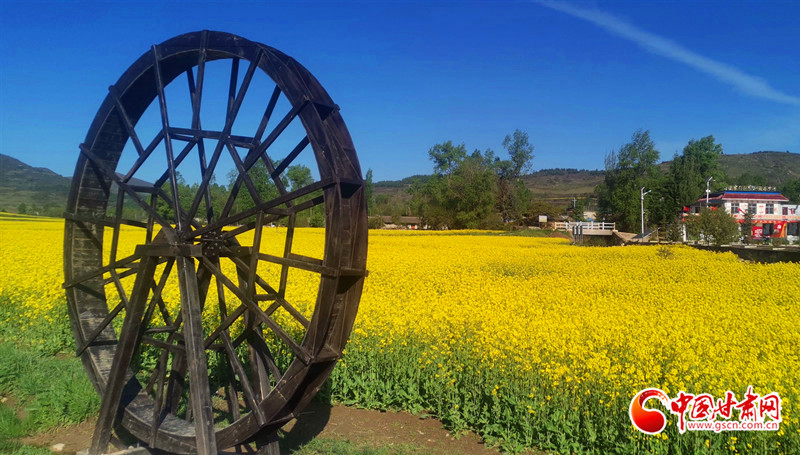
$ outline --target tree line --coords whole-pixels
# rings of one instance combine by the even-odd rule
[[[226,214],[236,214],[247,210],[257,205],[253,193],[263,202],[279,197],[280,193],[276,183],[271,177],[265,163],[258,161],[247,171],[253,188],[241,181],[238,170],[231,170],[227,175],[227,182],[219,184],[213,176],[207,187],[207,196],[203,195],[199,210],[195,218],[207,223],[211,219],[217,219]],[[278,179],[286,191],[292,191],[314,183],[311,171],[306,165],[290,165]],[[178,192],[178,201],[182,210],[188,211],[200,187],[199,183],[187,183],[184,177],[177,171],[176,176]],[[324,223],[324,209],[320,204],[296,214],[296,227],[322,227]],[[123,211],[124,217],[132,219],[146,219],[148,214],[127,197]],[[156,211],[164,218],[170,220],[174,218],[172,205],[163,198],[157,198],[156,203]],[[321,195],[321,189],[295,200],[294,203],[298,204]],[[171,184],[167,180],[161,188],[165,194],[172,198]],[[117,193],[113,192],[109,202],[109,207],[114,207]],[[284,224],[286,220],[276,220],[276,224]]]
[[[666,171],[659,165],[660,153],[656,149],[648,131],[640,129],[633,133],[630,141],[605,156],[605,180],[595,190],[598,200],[598,215],[608,221],[616,222],[619,230],[639,233],[641,220],[641,199],[644,192],[645,225],[651,227],[659,226],[668,229],[679,221],[685,208],[697,201],[706,191],[715,192],[731,185],[766,185],[766,177],[745,173],[737,178],[728,177],[719,165],[719,158],[723,153],[723,148],[711,134],[698,140],[691,139],[680,154],[676,153]],[[717,239],[730,237],[737,226],[732,217],[719,210],[719,214],[702,213],[699,224],[691,224],[691,228],[703,233],[715,230]],[[800,202],[800,178],[789,182],[780,189],[791,201]]]
[[[428,178],[414,180],[410,187],[407,207],[409,211],[422,217],[424,223],[435,228],[464,229],[490,229],[499,228],[508,223],[522,222],[530,215],[533,204],[532,196],[521,177],[530,171],[534,154],[527,133],[516,129],[512,134],[507,135],[502,143],[508,157],[502,158],[490,149],[483,151],[476,149],[470,154],[465,144],[458,144],[448,141],[435,145],[429,149],[428,154],[433,164],[433,175]]]

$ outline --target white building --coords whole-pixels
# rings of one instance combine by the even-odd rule
[[[745,214],[749,212],[753,215],[753,226],[751,234],[755,238],[785,238],[789,241],[797,241],[800,236],[800,206],[790,203],[789,199],[772,188],[734,187],[711,193],[698,199],[690,208],[691,213],[698,213],[706,204],[713,210],[724,210],[734,216],[740,223],[744,221]]]

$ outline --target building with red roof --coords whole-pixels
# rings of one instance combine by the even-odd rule
[[[786,238],[790,241],[796,241],[800,236],[800,206],[793,204],[784,196],[773,188],[753,187],[737,187],[729,188],[700,197],[690,208],[690,213],[698,213],[702,208],[707,206],[713,210],[723,210],[735,217],[738,222],[744,222],[746,213],[751,213],[753,217],[752,236],[756,238]]]

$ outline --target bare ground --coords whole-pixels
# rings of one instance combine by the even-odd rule
[[[315,401],[296,419],[283,428],[283,435],[281,439],[281,453],[291,453],[315,438],[340,439],[382,447],[402,444],[416,446],[431,454],[497,455],[499,450],[485,446],[477,435],[469,432],[455,436],[443,428],[441,422],[432,418],[424,419],[405,412],[385,412],[360,409],[338,405],[332,405]],[[64,444],[62,454],[67,455],[73,454],[90,446],[95,423],[95,418],[77,425],[58,428],[24,438],[22,443],[43,447],[50,447],[56,444]]]

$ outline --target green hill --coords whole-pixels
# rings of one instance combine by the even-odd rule
[[[566,206],[571,203],[572,197],[583,198],[592,196],[597,185],[603,182],[605,172],[600,170],[556,169],[544,169],[523,177],[526,185],[537,199],[544,200],[558,206]],[[762,177],[769,186],[780,187],[789,181],[800,178],[800,154],[787,152],[762,151],[749,154],[721,155],[719,162],[726,174],[733,180],[745,174]],[[383,181],[375,183],[375,193],[406,198],[404,194],[412,179],[426,179],[430,176],[419,175],[396,181]],[[666,172],[669,168],[670,161],[664,161],[660,166]]]
[[[21,204],[25,204],[27,213],[45,215],[59,215],[64,212],[71,179],[57,174],[49,169],[32,167],[16,159],[0,153],[0,211],[18,212]]]
[[[765,177],[768,186],[781,187],[789,181],[800,178],[800,154],[787,152],[762,151],[750,154],[722,155],[719,160],[722,168],[731,179],[737,178],[746,173],[752,175]]]
[[[25,204],[27,213],[54,216],[60,216],[64,209],[70,186],[70,178],[64,177],[48,169],[32,167],[12,157],[0,153],[0,211],[17,212],[21,204]],[[545,200],[557,206],[568,206],[573,197],[583,198],[592,196],[595,187],[603,181],[605,171],[570,169],[545,169],[525,176],[524,181],[536,199]],[[800,178],[800,154],[785,152],[762,151],[750,154],[724,155],[720,157],[720,165],[732,181],[744,174],[761,177],[770,186],[781,187],[789,181]],[[374,186],[376,195],[385,195],[391,198],[397,197],[405,201],[408,197],[406,191],[416,179],[423,182],[431,176],[415,175],[401,180],[376,182]],[[668,169],[669,162],[664,162],[661,169]]]

